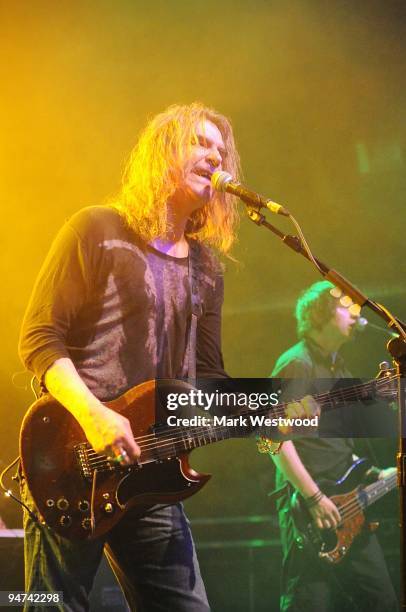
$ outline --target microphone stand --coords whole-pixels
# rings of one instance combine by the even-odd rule
[[[356,303],[367,307],[383,319],[391,329],[395,329],[400,335],[388,341],[387,348],[392,357],[398,376],[399,428],[397,463],[400,515],[400,556],[401,566],[400,570],[401,588],[401,609],[406,611],[406,544],[405,540],[406,504],[406,392],[404,382],[406,375],[406,323],[395,317],[382,305],[370,299],[356,288],[350,281],[316,257],[310,257],[298,236],[286,235],[266,220],[265,216],[260,212],[260,207],[246,205],[248,217],[259,226],[265,227],[281,239],[285,245],[309,260],[315,262],[322,276],[329,280],[338,287]]]

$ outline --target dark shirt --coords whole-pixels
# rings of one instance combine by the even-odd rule
[[[318,378],[322,379],[333,378],[350,378],[351,374],[346,368],[343,360],[339,353],[333,354],[323,351],[314,341],[310,339],[303,339],[283,353],[278,359],[272,372],[272,377],[301,378]]]
[[[308,387],[311,380],[316,393],[330,390],[334,385],[334,379],[352,378],[339,354],[331,355],[322,350],[316,343],[309,339],[300,341],[280,356],[272,372],[271,377],[295,379],[292,386],[296,398],[305,397],[312,389]],[[313,478],[317,479],[323,477],[337,480],[352,463],[352,456],[354,447],[353,440],[348,438],[327,437],[310,437],[295,439],[294,443],[297,451],[303,463]],[[321,415],[320,422],[320,429],[325,435],[329,432],[340,431],[342,425],[341,421],[345,412],[334,410]],[[277,486],[281,486],[285,481],[283,474],[277,469]]]
[[[191,305],[188,272],[188,258],[177,258],[160,252],[144,243],[125,223],[117,211],[110,207],[96,206],[81,210],[64,225],[55,240],[41,270],[25,315],[20,338],[20,355],[25,365],[42,381],[46,371],[56,359],[70,356],[85,383],[98,398],[105,401],[116,397],[135,385],[149,379],[187,376],[187,344],[191,313]],[[225,376],[220,346],[221,330],[221,309],[223,298],[223,281],[220,264],[208,248],[199,245],[199,290],[204,314],[198,320],[197,339],[197,372],[200,377]]]
[[[334,379],[345,378],[350,378],[351,374],[346,368],[340,354],[332,355],[325,352],[314,342],[310,340],[301,340],[279,357],[271,375],[273,377],[292,379],[294,396],[300,398],[310,393],[309,384],[316,385],[316,392],[322,392],[330,390],[334,384]],[[326,478],[330,480],[335,480],[342,476],[346,470],[351,464],[354,447],[352,439],[346,438],[322,437],[308,437],[294,439],[294,445],[303,464],[314,479]],[[278,505],[281,540],[284,557],[286,559],[297,536],[295,525],[290,510],[291,487],[287,487],[279,498]],[[324,418],[331,430],[339,429],[341,415],[340,411],[331,411],[320,416],[319,429],[326,427],[323,423]],[[287,485],[287,480],[282,472],[277,468],[275,480],[276,490]]]

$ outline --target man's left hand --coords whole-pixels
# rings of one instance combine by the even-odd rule
[[[307,395],[299,401],[290,402],[286,407],[285,412],[286,418],[311,418],[316,416],[320,416],[320,407],[312,395]],[[280,433],[286,434],[290,432],[292,428],[288,426],[279,426]]]

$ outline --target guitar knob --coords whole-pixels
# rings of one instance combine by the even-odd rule
[[[304,546],[304,542],[303,537],[299,536],[297,536],[295,540],[296,542],[296,544],[300,550],[303,550]]]
[[[67,499],[63,497],[58,499],[56,504],[58,509],[63,510],[67,510],[69,507],[69,503]]]
[[[62,527],[66,528],[72,525],[72,518],[68,515],[62,515],[59,522]]]
[[[91,528],[91,519],[89,518],[84,518],[82,521],[81,526],[82,524],[83,529],[88,530],[92,529]]]
[[[114,506],[113,504],[109,502],[104,505],[103,509],[106,514],[110,514],[114,513]]]
[[[78,507],[81,512],[87,512],[89,509],[90,505],[88,501],[86,500],[80,500],[78,503]]]
[[[46,502],[46,506],[49,508],[51,508],[55,506],[55,501],[52,499],[47,499]]]

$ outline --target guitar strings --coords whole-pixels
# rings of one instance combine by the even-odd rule
[[[206,443],[206,435],[209,436],[209,441],[212,441],[212,433],[214,433],[217,440],[218,434],[222,434],[221,439],[232,436],[229,432],[229,427],[220,426],[222,427],[207,426],[207,427],[181,428],[172,428],[168,427],[160,430],[160,434],[171,431],[171,437],[165,437],[161,435],[157,437],[156,433],[148,434],[135,439],[140,445],[144,452],[148,452],[148,450],[163,450],[170,445],[176,446],[178,442],[189,442],[189,447],[185,446],[185,450],[192,450],[190,443],[197,436]],[[345,389],[340,391],[341,398],[346,397],[346,399],[353,396],[358,389],[368,387],[375,385],[382,386],[383,382],[386,386],[388,382],[388,377],[385,379],[378,379],[366,384],[350,388],[344,393]],[[319,404],[323,407],[323,403],[330,403],[331,396],[337,392],[321,394],[317,399]],[[106,461],[105,456],[100,456],[92,450],[88,450],[88,455],[93,454],[95,460],[101,459],[102,463]],[[274,409],[274,415],[285,414],[285,404]],[[269,407],[264,410],[256,411],[256,414],[266,412],[270,412]],[[243,416],[251,413],[242,413],[238,416]],[[244,436],[246,430],[239,435]],[[229,436],[224,436],[225,432]],[[142,444],[144,440],[147,444]],[[237,437],[234,431],[234,437]],[[393,378],[399,377],[395,375]]]
[[[175,446],[180,442],[189,442],[189,448],[185,446],[185,450],[192,450],[190,443],[197,436],[207,442],[206,435],[209,435],[209,441],[212,441],[211,433],[215,433],[215,438],[220,433],[222,434],[221,439],[232,436],[229,432],[229,427],[218,427],[212,426],[187,428],[174,428],[169,426],[166,428],[161,428],[159,432],[160,436],[158,439],[156,432],[150,434],[146,434],[135,439],[143,451],[155,450],[160,451],[171,445]],[[378,379],[352,387],[338,390],[331,392],[326,392],[315,397],[316,400],[321,407],[327,404],[331,404],[331,399],[335,397],[339,396],[342,401],[358,397],[358,392],[361,388],[364,392],[361,396],[365,400],[365,389],[369,391],[373,387],[384,387],[394,380],[400,377],[396,374],[389,377]],[[256,415],[268,414],[273,413],[274,417],[286,415],[285,407],[289,404],[299,400],[292,400],[291,402],[285,403],[274,408],[273,410],[266,407],[256,411]],[[93,458],[89,460],[94,468],[97,465],[108,463],[106,455],[100,455],[92,449],[88,449],[88,458],[91,454]],[[238,414],[239,417],[243,417],[253,413],[243,412]],[[167,432],[171,432],[171,437],[163,437]],[[224,436],[225,431],[230,436]],[[245,435],[245,429],[241,436]],[[234,437],[238,437],[234,432]]]
[[[165,459],[170,458],[167,451],[172,448],[175,452],[179,443],[183,443],[182,451],[192,450],[196,446],[191,446],[191,442],[195,442],[197,436],[196,432],[200,432],[199,440],[203,439],[204,443],[208,442],[206,429],[202,435],[199,428],[194,428],[188,429],[184,428],[179,430],[176,434],[170,438],[164,438],[163,442],[158,439],[155,434],[151,434],[155,439],[146,444],[140,443],[142,453],[151,455],[152,458]],[[97,453],[92,448],[86,450],[89,466],[93,468],[98,467],[104,467],[110,469],[110,464],[106,455]],[[211,427],[210,430],[214,433],[217,441],[219,431],[223,433],[221,440],[231,436],[229,428],[225,427]],[[154,457],[149,451],[155,450],[157,457]],[[208,439],[212,441],[212,436]],[[137,437],[135,441],[140,441]]]
[[[399,376],[395,374],[389,382],[389,377],[385,379],[378,379],[359,385],[349,388],[321,394],[314,399],[322,406],[331,403],[331,398],[338,396],[343,400],[354,399],[354,395],[358,397],[357,393],[359,389],[366,389],[370,390],[373,386],[387,386],[387,384]],[[276,417],[285,415],[285,409],[288,404],[294,403],[301,400],[292,400],[272,409],[265,407],[255,411],[256,415],[271,414]],[[159,434],[171,432],[172,436],[171,441],[175,435],[183,437],[185,432],[185,428],[168,427],[160,429]],[[138,443],[152,439],[156,439],[156,432],[135,438]],[[200,430],[209,430],[213,428],[208,425],[206,429],[197,427],[192,428],[188,428],[188,431],[194,434]],[[249,416],[253,412],[240,412],[237,416]],[[364,393],[360,399],[366,399]],[[221,431],[221,427],[216,429]]]
[[[336,527],[342,526],[344,521],[354,517],[362,511],[366,506],[362,504],[362,500],[360,500],[358,494],[356,497],[349,501],[338,507],[341,516],[341,520]],[[387,493],[386,489],[389,485],[389,489],[392,488],[392,484],[397,480],[397,474],[393,474],[387,478],[377,482],[382,482],[382,491],[380,491],[375,499],[375,501]]]
[[[382,379],[375,379],[372,381],[352,387],[338,390],[331,392],[325,392],[315,397],[315,399],[321,406],[330,404],[332,398],[339,397],[344,401],[359,397],[358,392],[361,389],[368,389],[368,391],[374,386],[383,387],[397,378],[400,378],[398,374]],[[293,399],[274,408],[264,407],[254,412],[258,415],[271,414],[276,417],[285,415],[286,405],[301,401],[297,399]],[[184,428],[167,427],[161,428],[159,434],[171,431],[172,435],[178,432],[183,436]],[[138,442],[156,437],[155,433],[143,435],[134,439]],[[235,416],[245,417],[253,413],[244,411]],[[195,434],[200,428],[187,428]],[[367,399],[363,393],[360,397],[362,399]],[[209,425],[207,429],[211,429]]]
[[[344,400],[353,399],[358,397],[357,393],[359,389],[366,389],[370,390],[373,386],[386,386],[395,379],[399,378],[398,374],[385,378],[373,380],[359,385],[330,392],[326,392],[314,397],[319,404],[327,404],[331,403],[331,398],[338,397]],[[276,416],[282,416],[285,412],[286,405],[301,401],[299,399],[293,399],[274,408],[264,407],[254,412],[259,415],[272,413]],[[180,432],[183,437],[184,428],[176,428],[167,426],[160,428],[159,433],[165,433],[171,431],[172,433]],[[138,443],[152,438],[156,440],[156,433],[155,432],[134,438]],[[235,416],[239,416],[243,417],[252,414],[252,412],[242,412]],[[191,431],[196,432],[199,428],[187,428]],[[367,399],[363,393],[360,397],[362,399]],[[393,394],[390,390],[389,395]]]
[[[366,384],[357,386],[347,390],[340,390],[337,392],[327,393],[317,396],[317,400],[321,407],[325,404],[331,403],[331,396],[340,395],[342,399],[353,399],[354,394],[361,388],[365,389],[367,387],[369,388],[374,385],[382,386],[383,382],[386,386],[389,380],[379,379]],[[171,431],[171,438],[165,438],[161,436],[161,440],[166,444],[166,440],[169,442],[173,441],[176,437],[184,439],[185,428],[178,428],[169,427],[160,429],[160,434]],[[280,416],[285,415],[285,408],[288,403],[283,404],[270,410],[268,406],[255,412],[258,415],[273,413],[273,416]],[[214,426],[203,428],[200,427],[188,428],[189,434],[196,435],[196,433],[214,431]],[[143,440],[147,441],[147,440],[152,438],[156,441],[156,433],[141,436],[135,440],[142,445]],[[253,413],[251,412],[243,412],[237,415],[243,417]],[[215,431],[224,432],[224,427],[217,427]],[[291,404],[296,400],[292,400]]]
[[[395,473],[390,476],[384,479],[379,479],[374,483],[372,483],[372,486],[378,483],[381,487],[381,491],[378,491],[374,500],[374,501],[378,499],[387,492],[384,490],[389,486],[390,489],[392,485],[397,479],[397,473]],[[346,512],[351,505],[354,500],[344,503],[340,508],[340,514],[342,509]],[[363,504],[362,499],[357,498],[357,503],[361,509],[367,505]],[[364,492],[368,493],[367,488],[369,487],[361,488],[360,493]]]

